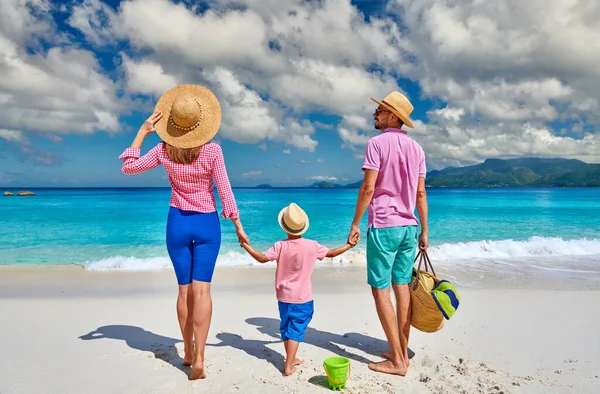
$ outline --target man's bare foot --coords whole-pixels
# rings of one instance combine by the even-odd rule
[[[391,360],[391,353],[389,352],[382,352],[381,355],[384,358],[388,360]],[[405,363],[408,368],[410,365],[410,359],[406,358],[408,359],[405,359]]]
[[[203,364],[199,364],[197,363],[192,366],[192,368],[191,372],[188,378],[189,380],[193,380],[204,379],[206,376],[205,370]]]
[[[372,370],[378,372],[395,375],[404,376],[407,374],[407,367],[404,365],[396,365],[390,360],[385,360],[385,361],[374,363],[370,363],[368,367]]]
[[[296,358],[292,364],[292,366],[298,366],[303,364],[304,362],[304,361],[298,358]]]

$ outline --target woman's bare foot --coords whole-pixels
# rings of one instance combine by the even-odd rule
[[[183,365],[186,366],[190,366],[194,364],[195,362],[195,355],[193,347],[191,348],[193,349],[184,349],[184,354]]]
[[[205,370],[203,364],[197,363],[195,363],[192,367],[191,373],[190,374],[188,378],[189,380],[193,380],[204,379],[206,376]]]
[[[395,375],[404,376],[407,374],[407,367],[404,365],[396,365],[390,360],[385,360],[385,361],[374,363],[370,363],[368,367],[372,370],[378,372]]]

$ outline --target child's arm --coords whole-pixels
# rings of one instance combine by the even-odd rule
[[[248,243],[244,242],[241,245],[257,262],[261,263],[265,263],[269,261],[269,260],[266,255],[253,249]]]
[[[346,243],[346,245],[332,249],[329,250],[326,256],[327,257],[332,258],[330,257],[335,257],[345,252],[354,246],[348,243]]]

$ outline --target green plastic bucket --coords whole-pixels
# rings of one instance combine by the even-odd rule
[[[335,390],[341,390],[345,388],[345,385],[350,375],[350,360],[346,358],[342,357],[330,357],[325,360],[323,365],[328,378],[328,384],[330,389]]]

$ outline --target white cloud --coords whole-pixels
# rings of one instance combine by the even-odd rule
[[[0,139],[2,139],[9,142],[13,142],[21,144],[29,144],[30,142],[28,138],[26,137],[22,131],[2,129],[0,129]]]
[[[337,181],[337,178],[332,176],[312,176],[306,179],[309,179],[307,180],[324,181]]]
[[[327,129],[306,119],[311,111],[333,115],[341,119],[335,128],[342,143],[357,157],[362,156],[362,147],[373,134],[371,97],[381,98],[393,90],[401,90],[396,77],[411,79],[420,85],[422,95],[435,103],[431,111],[417,108],[414,135],[435,162],[461,164],[488,157],[509,157],[513,155],[555,155],[600,161],[600,148],[597,142],[600,119],[600,30],[600,2],[593,0],[518,1],[390,0],[388,4],[397,11],[397,17],[364,17],[349,0],[304,1],[300,0],[208,0],[213,9],[204,12],[185,0],[176,4],[167,0],[124,0],[116,11],[100,0],[86,0],[60,9],[69,24],[86,36],[86,44],[70,42],[71,37],[60,33],[50,15],[60,7],[47,0],[3,0],[0,24],[0,129],[60,135],[70,133],[116,132],[120,129],[119,116],[132,108],[131,99],[139,94],[155,97],[179,83],[200,83],[211,87],[222,103],[224,119],[219,137],[242,143],[283,142],[284,153],[291,154],[291,147],[315,152],[318,143],[314,128]],[[91,44],[113,52],[117,68],[108,75],[92,52],[82,49]]]
[[[46,38],[52,43],[52,37],[59,37],[48,13],[50,2],[44,1],[4,0],[0,17],[0,71],[4,77],[0,81],[0,128],[24,131],[50,132],[58,134],[73,133],[92,133],[99,130],[113,132],[119,129],[118,114],[124,107],[123,102],[116,98],[118,84],[114,82],[103,73],[93,53],[67,45],[51,46],[46,50],[26,51],[29,46],[36,46],[39,39]],[[34,10],[30,14],[25,10]]]
[[[176,77],[167,73],[161,65],[147,60],[135,61],[123,53],[122,58],[122,63],[125,73],[127,83],[127,87],[130,93],[148,94],[157,98],[170,89],[178,85],[180,82]]]
[[[283,153],[287,155],[291,155],[291,150],[287,149],[285,149],[284,148]]]
[[[262,175],[262,171],[251,171],[241,174],[241,177],[246,178],[254,178],[258,176]]]
[[[397,5],[407,31],[399,42],[401,47],[415,58],[414,67],[406,73],[421,84],[425,95],[439,98],[457,113],[448,119],[456,122],[456,115],[464,118],[458,123],[444,123],[436,116],[427,127],[428,133],[440,126],[441,134],[431,138],[442,137],[447,134],[453,135],[452,145],[458,145],[466,134],[483,147],[481,156],[494,153],[499,157],[514,155],[514,149],[527,155],[545,155],[549,154],[600,161],[600,152],[597,145],[585,146],[584,141],[595,140],[600,122],[599,106],[600,100],[600,41],[600,24],[590,22],[600,19],[600,3],[594,0],[557,0],[552,2],[507,0],[496,2],[437,0],[395,0],[390,3]],[[474,152],[460,160],[452,149],[438,155],[449,160],[469,161],[475,157]],[[547,132],[551,136],[525,145],[524,149],[514,147],[519,141],[529,141],[532,135],[541,135]],[[563,131],[550,128],[551,121],[567,122]],[[556,143],[573,147],[562,152],[553,149]],[[500,136],[513,139],[514,143],[501,143]],[[580,138],[573,141],[568,135]]]

